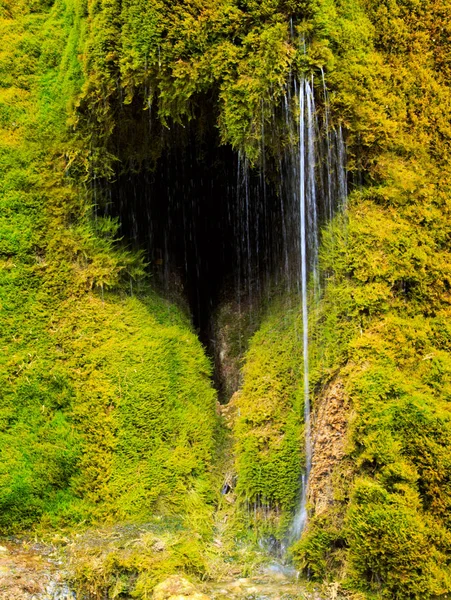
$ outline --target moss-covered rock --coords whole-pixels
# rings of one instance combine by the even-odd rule
[[[449,0],[368,0],[167,2],[135,0],[65,0],[25,2],[0,2],[0,240],[1,282],[0,526],[5,530],[99,518],[145,519],[151,512],[187,512],[203,535],[211,534],[212,492],[211,476],[217,426],[209,364],[183,313],[148,291],[143,256],[125,250],[117,238],[117,221],[96,216],[100,180],[159,157],[165,142],[161,133],[170,123],[213,118],[223,140],[256,162],[263,147],[274,157],[287,141],[273,123],[289,77],[314,74],[322,94],[322,70],[329,90],[332,122],[344,125],[353,188],[346,213],[324,228],[321,250],[323,296],[311,312],[311,385],[317,404],[325,387],[339,378],[349,403],[348,446],[333,467],[334,495],[328,509],[311,517],[302,541],[292,550],[296,561],[316,578],[337,577],[352,593],[395,598],[423,598],[450,593],[450,339],[450,71]],[[237,494],[263,516],[282,508],[286,523],[295,503],[303,457],[298,311],[279,302],[271,308],[248,348],[235,428]],[[199,574],[206,573],[200,549],[184,540],[178,564]],[[146,592],[156,583],[142,568],[140,584]],[[154,136],[141,135],[152,112]]]
[[[277,302],[272,306],[258,331],[250,340],[243,370],[243,384],[233,403],[237,411],[234,429],[236,468],[238,477],[237,492],[243,501],[247,503],[252,512],[257,511],[262,513],[263,520],[274,511],[284,511],[285,515],[294,509],[299,491],[300,475],[303,462],[302,391],[301,381],[302,343],[298,336],[299,318],[298,306],[288,301]]]
[[[85,152],[67,132],[68,107],[74,104],[82,82],[79,54],[84,34],[84,8],[80,3],[58,2],[50,9],[46,3],[30,6],[8,5],[0,21],[2,39],[0,69],[2,75],[0,148],[1,226],[1,367],[0,445],[2,456],[0,471],[0,528],[5,532],[41,524],[65,524],[107,517],[144,519],[155,511],[184,512],[186,499],[192,491],[201,506],[210,500],[210,475],[217,425],[214,391],[211,384],[211,366],[183,311],[157,297],[144,280],[143,257],[120,248],[116,241],[117,223],[107,218],[92,219],[92,197],[81,179],[67,175],[71,161]]]

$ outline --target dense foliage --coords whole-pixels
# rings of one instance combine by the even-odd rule
[[[329,14],[321,9],[321,28],[312,20],[310,56],[313,62],[318,45],[332,49],[332,54],[323,54],[333,106],[348,131],[349,166],[358,184],[349,199],[348,214],[338,217],[323,233],[321,260],[325,290],[319,306],[313,306],[312,379],[320,403],[325,385],[341,375],[351,402],[347,455],[334,477],[336,502],[327,514],[315,515],[315,506],[311,506],[311,520],[302,540],[293,550],[303,568],[317,579],[340,577],[347,590],[371,591],[379,598],[423,598],[450,592],[449,459],[450,311],[450,136],[449,41],[446,30],[451,7],[445,3],[365,3],[360,7],[339,3]],[[260,404],[271,392],[259,393],[259,384],[269,374],[260,336],[252,339],[243,389],[252,403],[253,418],[246,413],[242,423],[260,419]],[[285,410],[282,418],[275,412],[254,426],[256,436],[262,427],[279,427],[279,435],[266,452],[276,458],[279,444],[289,439]],[[270,334],[281,341],[272,354],[272,362],[288,349],[297,335],[294,329],[288,345],[284,326],[276,327]],[[266,380],[267,390],[278,390],[279,373]],[[259,481],[259,472],[245,490],[250,495]],[[297,407],[296,394],[291,393],[290,409]],[[281,393],[277,407],[286,405],[286,395]],[[250,470],[237,462],[245,477]],[[257,452],[250,460],[262,464]],[[254,361],[257,353],[261,355],[257,367]]]

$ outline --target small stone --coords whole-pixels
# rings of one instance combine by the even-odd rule
[[[211,600],[209,597],[198,591],[192,583],[183,577],[178,575],[173,575],[155,587],[153,591],[153,600]]]
[[[162,552],[167,548],[162,540],[157,540],[153,543],[152,548],[152,550],[155,552]]]

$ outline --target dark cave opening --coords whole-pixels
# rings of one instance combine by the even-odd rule
[[[199,98],[196,111],[184,124],[172,123],[170,128],[152,116],[152,106],[145,112],[138,101],[127,106],[121,105],[110,152],[118,158],[116,176],[103,188],[107,200],[102,210],[119,219],[121,236],[126,243],[143,250],[156,288],[170,298],[183,297],[188,304],[199,337],[215,361],[217,386],[222,387],[217,339],[218,308],[229,302],[238,309],[236,319],[240,320],[243,306],[246,314],[257,320],[264,300],[275,293],[290,296],[301,291],[301,273],[318,274],[317,260],[321,226],[345,203],[347,192],[346,154],[341,128],[330,128],[330,113],[315,111],[313,90],[305,83],[301,90],[274,109],[274,119],[260,140],[260,163],[251,167],[246,156],[221,142],[214,98]],[[301,122],[296,106],[307,106]],[[228,318],[234,318],[233,307]],[[245,336],[253,332],[248,327]]]
[[[212,319],[220,302],[228,297],[258,304],[268,287],[280,283],[290,269],[288,255],[290,226],[276,185],[267,179],[262,169],[250,168],[246,160],[228,146],[220,144],[216,128],[200,135],[194,127],[188,129],[176,125],[166,135],[169,139],[156,162],[144,161],[138,170],[128,170],[118,175],[110,187],[110,210],[120,221],[120,233],[126,241],[144,250],[155,283],[164,293],[181,292],[189,304],[194,325],[202,342],[211,351],[213,332]]]

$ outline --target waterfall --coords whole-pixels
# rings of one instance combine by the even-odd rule
[[[331,114],[324,74],[297,79],[292,72],[288,78],[282,103],[262,102],[260,164],[257,168],[245,154],[221,143],[213,112],[201,126],[193,119],[184,126],[175,124],[171,129],[161,129],[161,155],[154,160],[149,159],[137,172],[119,172],[109,189],[112,216],[120,219],[122,236],[146,251],[156,287],[172,299],[186,299],[201,340],[214,358],[218,388],[226,402],[239,385],[239,374],[235,377],[235,367],[242,358],[248,337],[258,328],[262,310],[276,295],[286,297],[291,312],[293,297],[301,304],[302,356],[299,361],[303,380],[303,407],[305,427],[305,463],[301,477],[299,499],[288,542],[299,538],[307,521],[307,490],[312,461],[312,444],[310,428],[309,347],[309,309],[318,300],[321,290],[318,263],[321,227],[346,205],[347,187],[345,164],[346,152],[343,133]],[[219,313],[223,307],[237,314],[238,326],[229,330],[230,342],[218,334]],[[260,489],[252,492],[252,503],[277,510],[277,498],[266,497],[263,481]]]
[[[315,105],[314,86],[313,76],[310,80],[303,78],[295,87],[299,109],[297,126],[298,134],[298,144],[292,148],[291,168],[293,175],[291,195],[294,200],[294,211],[298,210],[300,263],[299,273],[302,317],[302,362],[304,421],[305,431],[305,467],[301,477],[301,490],[299,502],[289,533],[289,541],[295,541],[300,537],[307,523],[307,496],[309,476],[312,466],[311,404],[309,380],[309,305],[318,301],[320,292],[318,259],[320,236],[320,224],[330,220],[337,209],[344,209],[346,204],[347,190],[346,167],[346,152],[341,126],[336,131],[330,128],[329,104],[324,75],[322,73],[323,101],[324,101],[322,127],[319,121]]]

